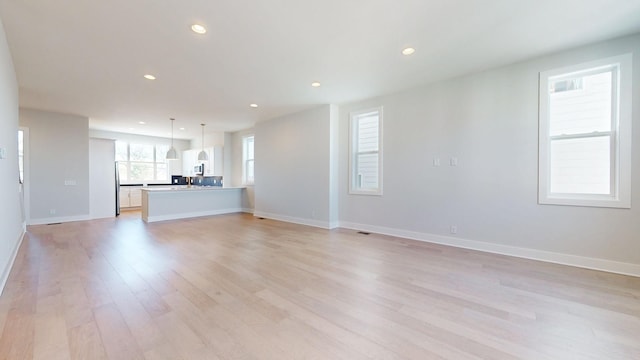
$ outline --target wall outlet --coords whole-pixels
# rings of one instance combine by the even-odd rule
[[[77,184],[78,183],[74,180],[65,180],[64,183],[65,186],[76,186]]]
[[[0,148],[0,159],[6,159],[6,148]]]
[[[434,157],[433,160],[433,166],[435,167],[439,167],[440,165],[440,158],[436,157]]]
[[[458,230],[456,225],[451,225],[450,228],[450,233],[453,234],[457,234],[457,232]]]
[[[50,215],[55,215],[56,213],[56,209],[50,209],[49,212]]]
[[[457,166],[458,164],[458,158],[456,157],[451,157],[450,160],[450,166]]]

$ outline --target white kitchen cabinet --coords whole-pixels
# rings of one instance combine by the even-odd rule
[[[221,146],[218,146],[211,148],[212,155],[209,156],[210,161],[211,163],[209,168],[213,171],[208,175],[219,176],[223,176],[224,166],[224,148]]]
[[[142,203],[141,194],[141,187],[120,187],[119,200],[120,198],[120,208],[123,209],[136,207],[140,207]]]
[[[130,207],[140,207],[142,203],[141,194],[141,189],[139,188],[131,188],[129,194]]]
[[[204,161],[200,161],[197,159],[201,149],[194,149],[183,151],[183,176],[195,176],[194,166],[204,163],[205,167],[205,176],[222,176],[223,174],[224,150],[222,146],[217,146],[215,147],[209,147],[204,149],[208,156],[208,160]]]
[[[182,156],[182,166],[183,164],[182,176],[195,176],[194,170],[194,166],[198,164],[197,158],[198,150],[189,150],[183,151]]]
[[[130,207],[129,194],[129,189],[126,187],[120,187],[119,196],[119,204],[121,209]]]

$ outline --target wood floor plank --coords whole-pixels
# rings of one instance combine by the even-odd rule
[[[0,359],[231,359],[236,360],[291,359],[455,359],[601,359],[640,360],[640,278],[533,261],[374,234],[365,235],[345,229],[327,230],[233,214],[145,224],[136,212],[125,212],[118,218],[29,227],[0,300]]]
[[[98,328],[95,322],[91,321],[72,328],[68,330],[69,345],[70,351],[70,356],[72,360],[80,360],[89,359],[102,360],[107,359],[107,357]]]
[[[143,359],[143,356],[138,347],[129,328],[115,305],[111,304],[94,309],[94,317],[99,330],[104,347],[109,359]]]
[[[48,313],[43,314],[38,314],[35,318],[34,359],[40,360],[59,359],[70,359],[70,350],[65,320],[63,314]]]

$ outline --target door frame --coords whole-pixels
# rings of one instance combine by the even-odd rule
[[[30,146],[29,135],[29,128],[25,127],[19,126],[19,131],[23,131],[23,178],[22,191],[24,215],[24,223],[28,225],[30,222],[30,181],[29,150]]]

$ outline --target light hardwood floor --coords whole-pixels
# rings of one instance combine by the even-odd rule
[[[640,359],[640,279],[606,273],[465,250],[378,235],[364,235],[345,230],[331,231],[254,218],[246,213],[150,224],[143,223],[137,213],[126,213],[118,219],[90,221],[30,227],[17,258],[4,294],[0,298],[0,359],[378,359]]]

